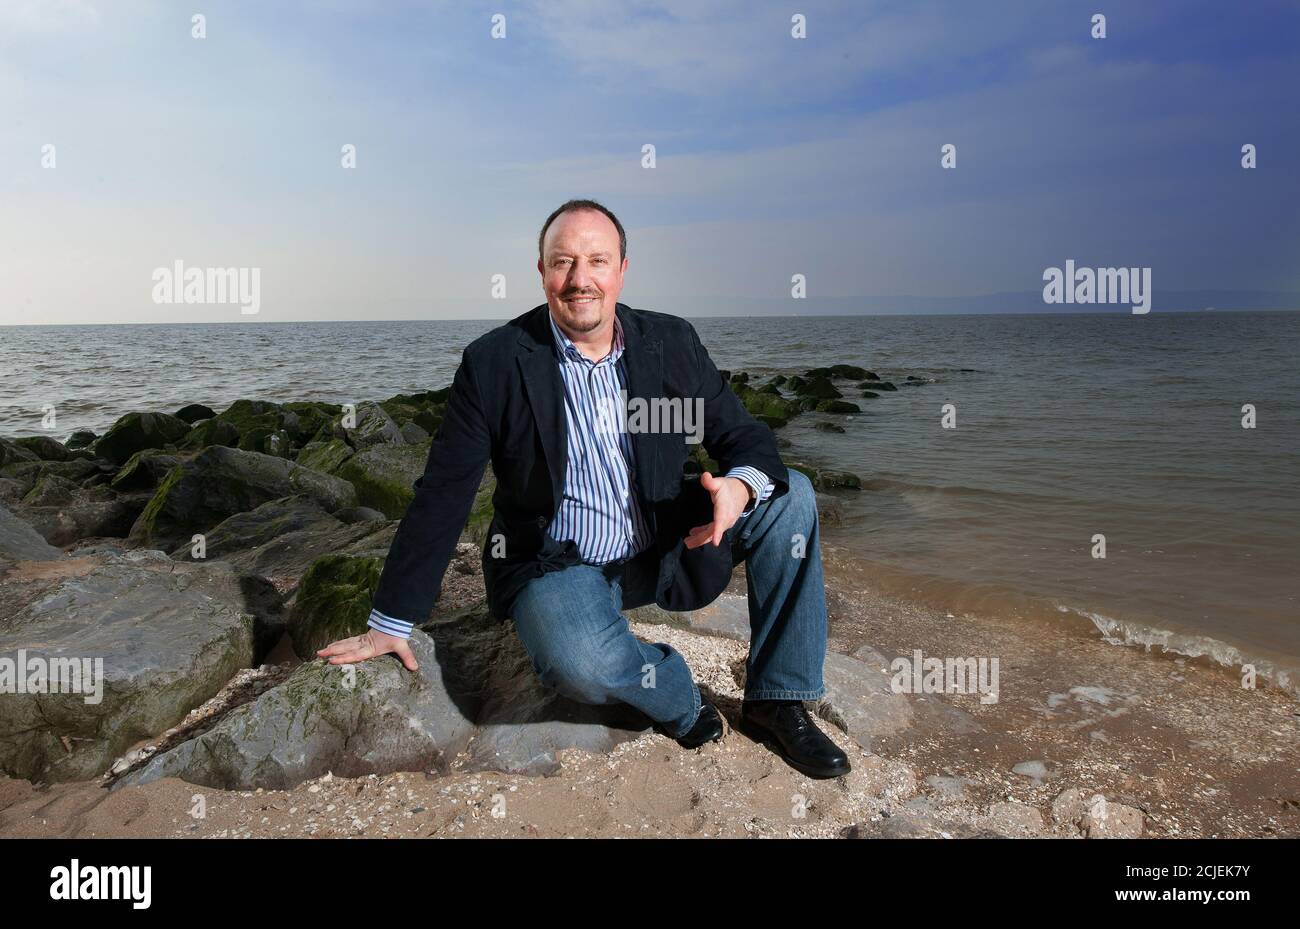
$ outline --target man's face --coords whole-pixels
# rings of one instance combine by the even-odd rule
[[[571,332],[589,332],[612,320],[622,287],[627,260],[620,260],[619,237],[616,226],[603,214],[593,210],[577,210],[564,213],[555,219],[547,231],[538,265],[547,302],[556,321]]]

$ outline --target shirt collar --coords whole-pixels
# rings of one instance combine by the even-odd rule
[[[614,320],[614,333],[610,353],[598,362],[594,362],[580,352],[570,338],[558,327],[553,316],[548,310],[547,316],[556,346],[561,355],[573,360],[581,361],[593,366],[608,361],[616,361],[620,356],[624,347],[623,330],[621,322],[616,312]]]

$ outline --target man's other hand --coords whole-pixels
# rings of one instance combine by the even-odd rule
[[[317,657],[327,658],[332,665],[348,664],[366,660],[390,653],[397,655],[407,669],[414,672],[418,670],[418,665],[407,639],[389,635],[372,628],[363,634],[337,641],[317,651]]]
[[[711,541],[715,546],[720,544],[726,531],[733,525],[750,502],[752,491],[744,481],[733,477],[717,477],[706,471],[701,474],[700,485],[710,492],[713,502],[714,518],[712,522],[692,529],[685,538],[686,548],[694,548]]]

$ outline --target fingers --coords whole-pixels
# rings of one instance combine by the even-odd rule
[[[414,672],[418,670],[418,664],[410,647],[404,640],[401,644],[394,647],[394,653],[400,658],[407,670]]]
[[[685,538],[686,548],[694,548],[699,546],[710,540],[714,535],[714,530],[715,522],[711,522],[707,524],[693,528]]]
[[[371,643],[368,636],[362,635],[340,640],[317,652],[318,657],[327,657],[330,663],[335,665],[351,663],[366,660],[375,656],[376,650]]]

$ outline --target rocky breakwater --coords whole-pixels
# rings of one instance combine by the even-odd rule
[[[651,722],[629,707],[590,707],[542,689],[511,625],[486,620],[478,546],[490,521],[495,480],[489,465],[437,607],[413,638],[421,670],[414,675],[387,659],[344,669],[313,658],[314,650],[334,638],[362,632],[389,544],[442,421],[448,389],[341,407],[329,403],[239,400],[220,412],[197,403],[173,412],[128,412],[102,435],[79,431],[61,442],[47,435],[0,440],[0,670],[11,667],[9,686],[0,690],[0,772],[42,783],[105,776],[117,785],[171,776],[219,788],[286,788],[330,771],[345,774],[474,769],[552,773],[561,748],[605,751],[645,731]],[[832,382],[876,382],[870,371],[839,365],[753,387],[746,373],[723,373],[748,409],[775,429],[806,412],[852,413]],[[856,475],[792,462],[823,490],[856,488]],[[236,686],[278,646],[291,664],[259,686]],[[849,730],[862,728],[852,705],[830,714]],[[84,671],[78,691],[58,690],[74,665]],[[687,470],[718,469],[699,447]],[[847,681],[843,692],[876,692],[875,683]],[[823,514],[834,517],[834,496],[822,493]],[[213,700],[221,711],[200,713]],[[13,686],[22,663],[23,687]]]

